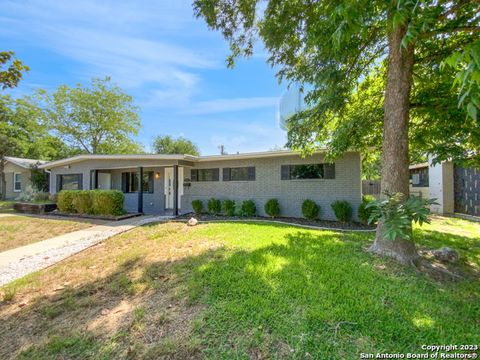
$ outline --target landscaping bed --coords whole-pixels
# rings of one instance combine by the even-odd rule
[[[290,224],[296,224],[306,226],[322,228],[348,230],[374,230],[375,226],[366,225],[358,222],[344,222],[325,220],[317,219],[319,220],[310,220],[302,218],[286,217],[275,217],[275,218],[260,216],[251,217],[237,216],[232,216],[214,215],[204,214],[198,215],[194,213],[186,213],[188,214],[183,214],[176,217],[177,220],[187,220],[193,217],[200,221],[240,221],[244,220],[251,221],[257,220],[262,221],[275,221]]]
[[[21,213],[42,214],[48,213],[51,212],[57,208],[57,207],[56,203],[39,203],[19,202],[15,202],[13,205],[13,209],[17,212]]]
[[[88,219],[106,220],[113,221],[118,221],[127,219],[135,217],[142,215],[142,213],[130,213],[119,215],[100,215],[86,214],[70,213],[62,212],[58,210],[53,211],[49,214],[53,215],[65,217],[81,218]]]

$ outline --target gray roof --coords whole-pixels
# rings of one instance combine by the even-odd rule
[[[14,157],[10,157],[6,156],[5,159],[7,161],[24,168],[30,168],[35,165],[40,164],[40,165],[45,164],[49,161],[34,159],[30,159]]]

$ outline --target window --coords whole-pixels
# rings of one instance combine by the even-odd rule
[[[22,179],[22,174],[20,173],[14,173],[14,187],[13,191],[16,192],[21,192],[22,190],[22,185],[21,187]]]
[[[213,168],[211,169],[192,169],[191,172],[191,181],[194,182],[215,181],[219,181],[219,169],[217,168]]]
[[[123,172],[122,175],[122,189],[124,193],[133,193],[139,191],[138,172]],[[153,187],[154,171],[148,171],[143,173],[142,182],[142,189],[144,193],[154,193]]]
[[[410,170],[410,176],[412,184],[412,187],[428,187],[429,185],[429,178],[428,167],[424,168],[414,169]]]
[[[82,174],[66,174],[64,175],[57,175],[57,191],[66,190],[81,190],[82,188]]]
[[[254,181],[255,179],[255,167],[238,167],[234,168],[223,168],[223,181]]]
[[[281,165],[281,179],[284,180],[309,179],[335,179],[335,164],[303,164],[301,165]]]

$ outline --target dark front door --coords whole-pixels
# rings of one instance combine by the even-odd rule
[[[476,216],[480,216],[480,169],[470,168],[464,168],[459,166],[455,166],[454,173],[454,200],[455,212]]]

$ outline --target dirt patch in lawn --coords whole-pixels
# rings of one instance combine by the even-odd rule
[[[8,216],[0,217],[0,252],[48,239],[59,235],[87,228],[95,224],[91,222],[77,220],[55,219],[39,216],[14,216]]]

